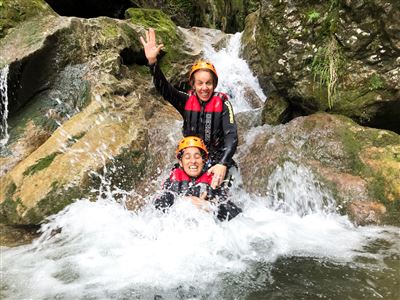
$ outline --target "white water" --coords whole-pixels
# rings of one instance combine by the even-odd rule
[[[258,198],[236,190],[234,199],[245,209],[241,215],[229,222],[220,222],[211,214],[202,212],[183,200],[178,202],[168,214],[153,210],[151,203],[141,211],[136,213],[127,210],[112,198],[111,193],[95,202],[81,199],[49,219],[48,223],[42,226],[43,235],[31,245],[2,249],[2,264],[1,268],[3,296],[7,299],[104,299],[130,297],[148,298],[157,293],[168,294],[180,289],[187,291],[194,286],[198,293],[209,293],[207,286],[214,285],[213,295],[217,298],[227,274],[241,274],[249,271],[255,263],[272,263],[282,256],[300,256],[324,258],[339,264],[351,262],[362,256],[379,261],[392,252],[399,250],[398,234],[395,229],[372,226],[355,228],[346,217],[337,215],[323,203],[314,204],[299,213],[296,208],[305,204],[301,196],[307,190],[313,190],[329,200],[330,196],[315,190],[315,180],[308,170],[291,174],[296,185],[286,184],[287,172],[292,172],[293,165],[287,164],[275,172],[273,182],[281,185],[280,193],[287,199],[286,208],[271,205],[270,197]],[[365,252],[363,248],[376,239],[384,239],[396,244],[382,253],[373,254]],[[271,198],[275,194],[274,187],[271,187]],[[53,234],[60,227],[62,232]]]
[[[5,299],[153,299],[155,295],[162,295],[164,299],[240,299],[245,298],[231,293],[225,298],[221,296],[229,289],[231,277],[237,275],[243,286],[248,286],[249,293],[255,279],[250,276],[257,265],[264,264],[271,266],[279,259],[285,257],[309,257],[321,259],[340,265],[349,264],[354,268],[385,269],[384,258],[400,251],[398,228],[373,226],[354,227],[347,217],[336,214],[334,199],[316,179],[309,169],[288,162],[277,168],[270,178],[267,194],[262,197],[248,194],[239,189],[240,175],[236,177],[233,200],[243,208],[243,213],[229,222],[219,222],[213,215],[199,211],[186,202],[178,201],[167,215],[154,210],[150,202],[143,210],[136,213],[127,210],[115,200],[115,194],[124,194],[122,190],[114,190],[105,183],[100,189],[98,202],[91,202],[82,198],[49,219],[41,228],[42,236],[31,244],[14,248],[1,248],[1,269],[0,296]],[[227,73],[232,75],[232,58],[224,61],[230,66],[225,68],[222,59],[213,59],[219,71],[222,84]],[[383,250],[371,253],[366,247],[377,240],[387,241],[390,246]],[[235,110],[248,109],[234,93]],[[261,278],[267,282],[274,282],[274,278],[267,272]],[[359,263],[360,257],[368,259],[371,263]],[[97,155],[106,155],[108,149],[101,149]],[[250,76],[240,68],[241,76]],[[247,136],[247,144],[251,144],[251,134]]]
[[[0,99],[1,103],[0,107],[2,107],[4,111],[1,111],[0,126],[0,147],[2,147],[7,144],[9,138],[8,127],[7,118],[8,120],[8,86],[7,82],[9,67],[8,65],[1,69],[0,74]]]
[[[252,109],[245,98],[246,93],[246,89],[252,89],[261,100],[265,101],[266,97],[260,86],[257,78],[253,74],[246,61],[239,57],[239,55],[241,44],[241,37],[242,33],[235,33],[230,39],[226,48],[217,51],[205,40],[204,47],[205,58],[212,62],[215,66],[219,77],[217,90],[226,93],[231,96],[230,100],[234,108],[235,113]]]

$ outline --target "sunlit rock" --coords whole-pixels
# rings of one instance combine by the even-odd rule
[[[345,214],[353,201],[379,203],[380,213],[375,213],[373,218],[365,213],[356,214],[358,210],[352,209],[352,214],[359,224],[381,221],[382,216],[398,214],[398,205],[400,198],[400,164],[398,158],[400,154],[400,136],[392,132],[364,127],[358,125],[347,118],[333,115],[319,113],[306,117],[299,117],[284,125],[273,127],[266,125],[252,129],[244,137],[246,151],[241,145],[238,152],[238,159],[245,189],[250,192],[262,196],[268,196],[268,187],[270,176],[276,168],[288,161],[298,165],[310,168],[323,184],[332,194],[337,203],[337,208]]]
[[[381,219],[386,212],[386,208],[383,204],[375,202],[367,201],[354,201],[349,204],[348,210],[350,218],[358,225],[377,224],[381,223]]]
[[[17,27],[0,41],[1,65],[11,65],[8,83],[10,114],[10,139],[1,152],[0,201],[0,222],[8,224],[38,224],[46,217],[57,212],[77,199],[98,194],[100,186],[109,185],[128,192],[135,187],[135,203],[142,201],[147,194],[160,188],[161,184],[154,180],[159,169],[164,168],[173,158],[174,142],[180,137],[170,136],[179,133],[180,124],[178,114],[154,93],[150,76],[139,39],[146,27],[138,20],[132,19],[121,21],[107,18],[85,19],[50,15],[41,19],[30,20]],[[184,47],[178,47],[182,42],[177,28],[166,15],[154,12],[164,30],[167,23],[170,27],[167,31],[160,29],[160,36],[167,45],[160,65],[177,85],[182,68],[171,64],[178,57],[185,59]],[[126,194],[115,196],[122,201]],[[163,155],[163,150],[173,155]],[[103,182],[106,174],[107,182]]]

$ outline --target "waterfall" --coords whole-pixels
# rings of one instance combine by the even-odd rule
[[[266,195],[255,195],[243,191],[240,174],[236,174],[235,184],[232,190],[232,200],[243,208],[243,213],[228,222],[219,222],[213,214],[199,210],[187,201],[179,198],[167,213],[158,212],[151,203],[137,212],[129,211],[116,200],[117,196],[126,196],[126,192],[110,185],[105,166],[104,175],[97,174],[103,183],[98,191],[97,202],[82,198],[46,220],[39,231],[43,234],[31,244],[13,248],[2,247],[0,294],[4,299],[282,299],[346,298],[342,290],[345,281],[351,287],[352,299],[384,298],[376,295],[391,295],[391,290],[379,293],[374,280],[383,276],[397,278],[398,274],[391,264],[398,256],[400,240],[397,226],[375,226],[356,227],[344,216],[335,211],[334,198],[306,167],[287,162],[276,168],[270,178]],[[215,63],[220,76],[220,90],[230,92],[236,112],[252,109],[244,99],[244,87],[251,87],[261,99],[266,99],[245,62],[239,58],[240,34],[234,34],[227,47],[218,52],[206,47],[207,57]],[[182,123],[178,122],[169,139],[168,147],[172,149]],[[255,131],[245,137],[246,148],[251,147]],[[105,145],[95,155],[109,156]],[[102,101],[99,95],[95,101]]]
[[[246,90],[251,88],[261,101],[265,101],[266,97],[260,86],[257,78],[253,74],[246,61],[242,59],[239,55],[241,44],[241,39],[242,33],[236,33],[230,37],[226,47],[218,51],[211,46],[211,43],[206,40],[204,43],[204,50],[205,58],[211,61],[215,66],[219,76],[218,85],[217,90],[228,94],[231,98],[232,104],[236,113],[238,112],[250,110],[252,108],[246,99]]]
[[[2,147],[6,145],[8,141],[9,137],[8,129],[8,125],[7,121],[8,117],[8,87],[7,83],[9,67],[8,65],[1,69],[0,76],[0,110],[1,114],[0,123],[0,147]]]

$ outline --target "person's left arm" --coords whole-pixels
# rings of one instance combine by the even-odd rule
[[[228,200],[228,196],[227,187],[221,186],[223,187],[219,187],[216,189],[211,189],[210,188],[208,201],[217,206],[218,206],[217,214],[217,218],[221,221],[230,220],[235,217],[242,212],[242,209],[235,205],[232,201]]]
[[[209,173],[213,173],[214,175],[212,183],[212,187],[215,188],[219,186],[225,178],[227,171],[227,167],[231,164],[233,156],[236,150],[238,143],[238,139],[237,126],[234,115],[233,109],[231,103],[225,99],[222,114],[222,124],[224,139],[224,150],[223,155],[219,162],[208,170]]]

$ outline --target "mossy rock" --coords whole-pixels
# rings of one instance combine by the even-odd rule
[[[172,62],[180,61],[182,57],[184,46],[183,39],[179,34],[179,30],[170,17],[160,10],[154,9],[147,9],[131,8],[126,11],[126,17],[129,18],[132,23],[140,26],[144,29],[155,28],[158,43],[163,43],[165,48],[163,51],[165,55],[161,61],[161,65],[165,72],[169,75]]]
[[[288,118],[289,108],[289,104],[286,100],[276,93],[270,93],[263,107],[262,114],[262,124],[277,125],[285,122]]]
[[[242,52],[243,56],[249,63],[251,68],[260,79],[260,84],[267,92],[272,90],[271,85],[288,100],[294,117],[298,115],[307,115],[320,111],[344,114],[360,124],[400,132],[398,123],[400,107],[396,55],[388,54],[398,52],[394,37],[397,31],[390,31],[390,38],[386,28],[397,28],[399,2],[394,0],[382,1],[367,1],[351,2],[342,0],[332,1],[284,1],[269,1],[267,5],[261,5],[258,12],[247,17],[245,29],[242,38],[243,47]]]
[[[7,35],[8,31],[16,25],[33,17],[39,17],[50,14],[55,15],[55,13],[44,0],[0,0],[0,39]]]

